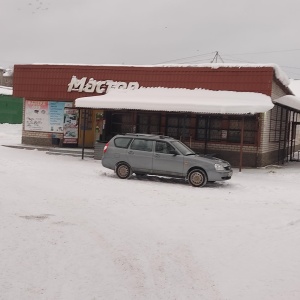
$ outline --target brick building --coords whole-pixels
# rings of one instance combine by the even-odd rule
[[[51,145],[54,136],[60,140],[60,146],[93,147],[100,142],[104,142],[117,133],[131,132],[164,134],[180,139],[197,152],[216,155],[231,162],[235,166],[258,167],[276,163],[282,163],[292,157],[294,152],[299,149],[300,144],[298,130],[300,106],[300,100],[294,96],[288,86],[289,80],[277,65],[252,65],[220,64],[141,66],[51,65],[14,65],[14,95],[25,99],[24,104],[22,142],[26,144],[43,145]],[[147,96],[148,90],[155,90],[151,97]]]

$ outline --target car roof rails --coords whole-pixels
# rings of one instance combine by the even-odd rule
[[[125,133],[125,135],[138,136],[149,136],[147,137],[154,136],[152,134],[148,134],[136,133]]]
[[[135,133],[125,133],[124,135],[139,137],[149,137],[161,139],[174,139],[174,138],[169,136],[156,134],[151,134]]]

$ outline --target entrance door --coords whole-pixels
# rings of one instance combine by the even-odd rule
[[[88,148],[90,147],[94,147],[94,140],[93,119],[93,111],[90,109],[82,109],[80,110],[79,123],[79,129],[78,146],[81,147],[83,146]],[[84,121],[85,119],[85,123],[84,125]],[[84,143],[83,141],[84,138]]]
[[[94,148],[95,142],[99,140],[101,136],[103,127],[103,111],[101,110],[83,109],[80,110],[79,125],[79,129],[78,146],[81,147],[83,146],[83,137],[84,139],[84,147],[90,148]],[[84,120],[86,120],[85,127],[85,131],[84,128]]]

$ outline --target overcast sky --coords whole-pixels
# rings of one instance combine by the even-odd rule
[[[1,33],[0,44],[0,66],[6,68],[21,63],[58,63],[93,64],[156,64],[169,62],[176,63],[211,63],[217,50],[225,63],[276,63],[292,78],[300,78],[300,0],[277,1],[271,0],[105,0],[0,0],[1,17],[0,22]]]

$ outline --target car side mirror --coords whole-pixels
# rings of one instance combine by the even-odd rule
[[[178,152],[175,150],[171,150],[170,149],[169,154],[175,155],[174,156],[178,155]]]

